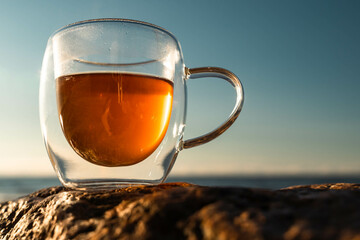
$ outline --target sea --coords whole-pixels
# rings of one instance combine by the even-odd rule
[[[333,176],[335,175],[327,176],[323,175],[319,176],[265,176],[261,175],[257,176],[170,176],[166,182],[186,182],[204,186],[235,187],[240,187],[257,188],[274,190],[296,185],[322,184],[325,183],[360,183],[360,173],[359,175]],[[16,199],[41,189],[53,186],[57,186],[61,185],[60,181],[55,177],[0,177],[0,202],[3,202]]]

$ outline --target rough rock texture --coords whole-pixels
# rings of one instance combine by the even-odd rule
[[[131,187],[109,192],[84,192],[67,190],[62,187],[55,187],[42,190],[16,200],[0,204],[0,239],[153,239],[288,239],[360,239],[360,184],[329,184],[305,186],[297,186],[275,191],[244,188],[221,188],[196,186],[184,183],[174,183],[155,186]]]

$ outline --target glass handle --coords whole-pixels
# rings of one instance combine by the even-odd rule
[[[214,139],[220,135],[228,129],[234,122],[239,115],[243,105],[244,97],[244,93],[243,89],[242,84],[235,74],[225,69],[216,67],[202,67],[200,68],[193,68],[191,69],[185,68],[186,73],[188,78],[191,79],[201,78],[208,77],[214,77],[221,78],[225,80],[231,84],[234,88],[236,92],[236,100],[235,105],[231,113],[228,118],[224,123],[214,130],[202,136],[183,141],[183,149],[194,147],[208,142]]]

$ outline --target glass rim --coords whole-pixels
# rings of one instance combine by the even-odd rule
[[[81,25],[86,24],[99,22],[115,22],[132,23],[150,27],[161,31],[167,34],[173,38],[177,43],[178,41],[174,34],[164,28],[154,24],[143,21],[130,19],[120,18],[99,18],[97,19],[91,19],[79,21],[66,25],[56,30],[51,36],[51,38],[55,36],[57,34],[67,29]]]

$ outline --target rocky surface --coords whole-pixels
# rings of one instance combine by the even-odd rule
[[[109,192],[84,192],[67,190],[62,187],[56,187],[44,189],[13,201],[5,202],[0,204],[0,239],[120,239],[256,239],[360,239],[360,184],[329,184],[305,186],[297,186],[274,191],[244,188],[204,187],[181,183],[174,183],[155,186],[131,187]]]

